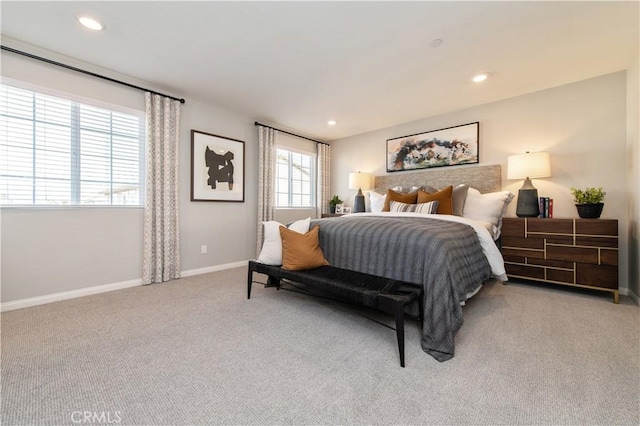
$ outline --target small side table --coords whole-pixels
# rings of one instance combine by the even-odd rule
[[[323,218],[338,217],[343,216],[343,214],[337,213],[323,213],[322,215],[321,213],[321,218]]]

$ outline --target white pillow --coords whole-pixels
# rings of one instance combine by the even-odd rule
[[[515,195],[508,191],[504,191],[482,194],[475,188],[469,188],[463,212],[463,217],[479,221],[490,223],[493,227],[493,236],[495,241],[500,235],[501,231],[502,219],[506,212],[508,206]]]
[[[269,265],[273,265],[278,266],[282,265],[282,242],[279,227],[284,225],[276,221],[263,222],[264,231],[263,244],[260,254],[257,260],[262,263]],[[289,225],[288,228],[299,233],[304,234],[308,232],[311,218],[308,218],[296,221]]]
[[[380,194],[374,191],[369,191],[370,205],[370,209],[372,213],[378,213],[382,212],[386,198],[386,194]]]

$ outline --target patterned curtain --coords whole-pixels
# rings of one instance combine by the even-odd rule
[[[319,217],[324,213],[329,213],[329,201],[331,198],[330,176],[331,158],[331,146],[329,145],[318,143],[318,153],[317,157],[318,163],[317,201],[317,208]]]
[[[275,171],[275,147],[277,131],[271,128],[257,125],[258,131],[259,158],[258,173],[258,207],[257,230],[256,257],[258,256],[262,247],[263,233],[263,221],[269,221],[274,220],[275,214],[275,191],[274,187]]]
[[[143,256],[143,272],[142,283],[146,285],[180,278],[180,253],[178,215],[178,155],[180,102],[155,94],[145,93],[146,107],[146,191],[144,217]]]

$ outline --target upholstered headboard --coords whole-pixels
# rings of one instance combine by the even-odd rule
[[[466,183],[484,193],[500,191],[502,183],[501,178],[501,165],[482,165],[478,166],[459,166],[435,168],[417,171],[407,172],[396,172],[381,176],[374,176],[374,191],[384,194],[388,188],[399,186],[403,187],[420,186],[426,185],[437,188],[442,188],[449,185],[455,186],[462,183]]]

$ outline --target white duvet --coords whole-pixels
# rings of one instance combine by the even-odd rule
[[[409,212],[382,212],[380,213],[357,213],[341,216],[342,219],[354,219],[365,216],[400,217],[426,217],[441,220],[465,224],[472,227],[476,233],[482,248],[483,252],[491,267],[492,275],[496,278],[502,281],[508,281],[503,258],[491,235],[489,230],[492,225],[488,223],[481,222],[466,218],[452,215],[432,214],[425,214]]]

